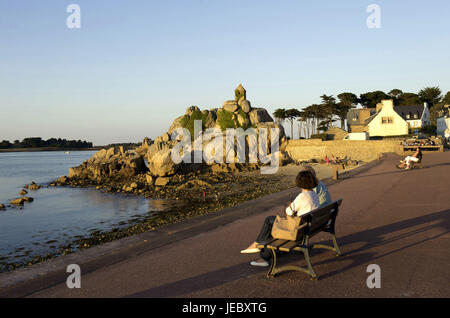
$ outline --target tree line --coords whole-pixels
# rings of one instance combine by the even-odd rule
[[[21,141],[16,140],[12,143],[7,140],[3,140],[0,144],[0,149],[21,148],[42,148],[46,147],[59,148],[63,148],[67,149],[72,148],[90,148],[93,146],[92,142],[83,141],[79,140],[69,140],[58,138],[51,138],[47,140],[43,140],[39,137],[29,137],[31,138],[26,138]]]
[[[345,92],[337,95],[337,98],[332,95],[325,95],[320,96],[321,102],[304,107],[300,110],[296,108],[287,109],[281,108],[276,109],[273,114],[276,120],[280,123],[286,121],[290,124],[291,138],[293,134],[294,121],[298,121],[299,137],[303,131],[303,134],[306,138],[310,138],[312,134],[316,134],[320,131],[325,131],[329,129],[335,121],[340,121],[341,126],[344,130],[346,117],[349,110],[357,106],[358,104],[365,108],[373,108],[384,99],[392,99],[395,106],[404,106],[421,104],[427,102],[430,109],[431,124],[436,126],[436,120],[444,106],[450,104],[450,90],[444,97],[439,86],[422,88],[418,93],[404,92],[399,89],[393,89],[387,93],[379,90],[365,93],[359,95],[349,92]]]

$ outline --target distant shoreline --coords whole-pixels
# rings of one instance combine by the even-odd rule
[[[96,151],[102,149],[106,147],[99,146],[98,147],[84,148],[64,148],[52,147],[32,148],[14,148],[0,149],[0,153],[21,152],[32,152],[53,151]]]

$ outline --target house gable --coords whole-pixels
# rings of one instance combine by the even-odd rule
[[[408,134],[408,124],[394,109],[393,100],[382,100],[382,106],[380,111],[375,115],[369,119],[368,126],[368,131],[370,136],[397,136],[404,135]]]
[[[406,120],[411,128],[419,128],[425,125],[430,124],[430,117],[428,108],[427,103],[416,105],[397,106],[393,109],[405,120]]]

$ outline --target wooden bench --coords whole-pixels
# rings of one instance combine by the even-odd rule
[[[319,208],[301,216],[302,221],[300,227],[302,232],[299,240],[295,241],[278,239],[273,239],[267,242],[260,244],[257,248],[266,248],[271,250],[272,254],[272,258],[267,277],[273,278],[277,274],[286,271],[301,271],[311,276],[314,280],[318,279],[310,261],[309,251],[314,248],[321,248],[328,249],[335,252],[337,257],[342,254],[337,242],[335,234],[335,222],[342,199],[340,199],[320,208]],[[287,253],[292,253],[301,252],[304,256],[308,268],[293,265],[289,266],[277,267],[277,251]],[[321,244],[311,244],[309,239],[321,232],[326,232],[330,234],[333,242],[333,246]]]

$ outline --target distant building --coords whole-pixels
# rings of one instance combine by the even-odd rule
[[[367,131],[367,120],[372,116],[376,114],[376,109],[374,108],[354,108],[349,110],[347,114],[347,120],[348,132],[351,133],[359,132],[363,132]]]
[[[403,119],[407,121],[409,127],[414,133],[418,133],[420,128],[431,124],[429,108],[427,103],[418,105],[402,106],[397,106],[393,108]]]
[[[407,135],[409,131],[409,126],[406,120],[394,110],[393,100],[382,100],[382,102],[377,106],[378,112],[367,120],[367,131],[371,137],[376,136],[384,137],[387,136],[396,136]]]
[[[450,138],[450,105],[446,105],[442,111],[439,114],[440,117],[437,118],[437,135],[447,137],[445,138]]]
[[[429,109],[427,103],[419,105],[397,106],[393,107],[393,100],[384,100],[374,108],[354,108],[349,110],[347,117],[348,132],[368,132],[370,136],[395,136],[408,134],[411,130],[416,133],[422,127],[431,123]]]

